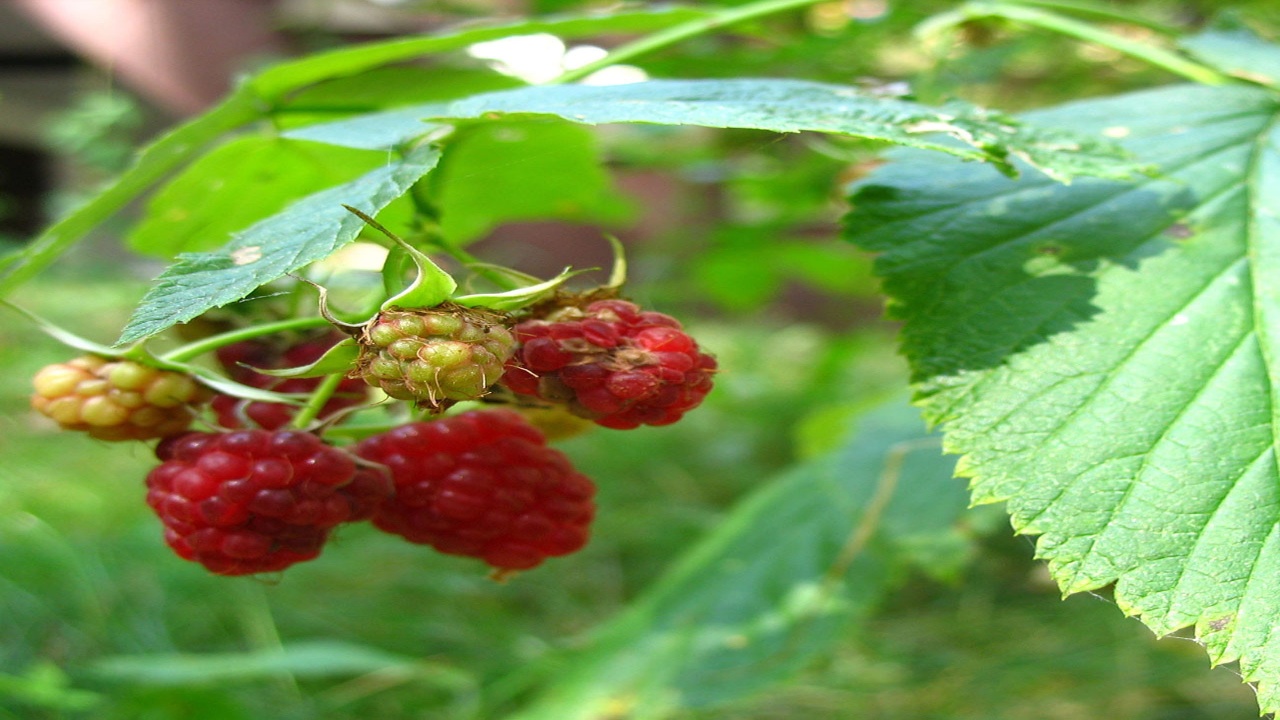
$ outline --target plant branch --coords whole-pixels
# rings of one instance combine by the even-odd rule
[[[745,5],[723,9],[708,17],[697,19],[659,31],[634,41],[620,46],[601,59],[566,72],[552,80],[547,84],[565,84],[577,81],[605,68],[623,63],[694,37],[748,21],[753,19],[817,4],[824,0],[762,0]]]
[[[1109,6],[1085,0],[1007,0],[1009,4],[1036,7],[1094,17],[1105,20],[1143,27],[1166,36],[1175,37],[1183,32],[1176,27],[1117,10]]]
[[[1221,85],[1234,82],[1231,78],[1165,49],[1124,37],[1118,34],[1073,19],[1025,5],[995,2],[970,2],[957,9],[921,26],[921,32],[926,33],[937,30],[946,25],[980,18],[1000,18],[1044,29],[1115,50],[1195,82],[1208,85]]]

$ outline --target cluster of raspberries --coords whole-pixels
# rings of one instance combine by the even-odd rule
[[[380,529],[445,553],[480,558],[501,574],[536,567],[546,558],[573,553],[586,544],[595,509],[593,486],[529,419],[552,408],[568,412],[575,422],[619,429],[672,424],[701,402],[711,388],[716,364],[673,318],[616,298],[577,303],[570,298],[516,318],[447,303],[432,309],[387,309],[360,331],[357,364],[316,415],[319,428],[340,421],[346,412],[366,405],[368,384],[438,415],[457,402],[482,399],[516,403],[521,410],[476,410],[404,424],[346,447],[330,446],[316,432],[289,428],[298,410],[292,405],[215,395],[188,376],[127,361],[88,357],[45,368],[36,377],[33,407],[67,427],[109,440],[161,438],[155,452],[161,463],[147,475],[147,502],[163,523],[166,543],[179,555],[224,576],[271,572],[317,556],[337,526],[367,520]],[[279,378],[257,371],[313,364],[344,336],[333,333],[286,342],[257,339],[221,346],[215,356],[231,379],[258,388],[299,395],[315,391],[321,378]],[[189,427],[207,401],[220,428],[215,432],[190,432]]]
[[[318,555],[333,529],[345,523],[371,519],[376,527],[449,554],[480,558],[501,573],[532,568],[548,557],[569,554],[585,546],[594,510],[592,482],[573,468],[563,453],[547,446],[541,433],[513,410],[475,410],[427,422],[410,423],[365,439],[348,450],[328,445],[312,433],[296,430],[242,430],[218,433],[187,433],[161,442],[156,451],[161,463],[147,475],[147,501],[164,525],[166,542],[180,557],[200,563],[216,574],[237,575],[276,571]]]

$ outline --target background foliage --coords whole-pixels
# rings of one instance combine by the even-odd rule
[[[1035,436],[995,402],[1001,388],[1024,394],[1028,377],[1061,386],[1046,361],[1030,362],[1038,374],[1019,374],[1001,360],[1057,331],[1099,316],[1132,323],[1162,314],[1126,306],[1135,266],[1147,262],[1185,263],[1162,274],[1172,297],[1220,270],[1195,258],[1160,254],[1187,239],[1163,228],[1184,221],[1192,234],[1235,221],[1222,214],[1220,187],[1247,188],[1248,163],[1200,171],[1202,137],[1170,129],[1220,127],[1215,148],[1248,156],[1275,113],[1266,91],[1239,88],[1164,89],[1029,115],[1028,134],[1009,135],[1000,114],[1168,84],[1179,78],[1099,45],[1031,28],[999,10],[1046,5],[1156,47],[1172,47],[1159,30],[1203,27],[1222,8],[1215,4],[825,3],[703,35],[631,61],[656,78],[779,78],[857,84],[869,114],[850,122],[822,85],[764,81],[732,96],[687,94],[696,84],[512,89],[517,83],[461,51],[476,41],[549,30],[566,39],[629,36],[703,18],[719,5],[522,21],[322,54],[260,72],[217,109],[154,143],[116,184],[0,266],[11,299],[84,335],[106,342],[161,332],[355,240],[362,230],[335,203],[360,205],[398,231],[414,233],[426,217],[447,242],[536,273],[594,264],[603,244],[584,224],[621,234],[633,265],[630,295],[686,320],[724,367],[707,404],[673,428],[602,432],[568,441],[561,447],[599,484],[601,509],[592,544],[583,552],[498,586],[473,565],[352,527],[319,560],[276,581],[225,580],[173,559],[141,500],[146,448],[119,448],[61,436],[26,412],[27,376],[66,355],[15,315],[3,315],[3,451],[9,460],[0,486],[0,718],[1125,718],[1253,717],[1257,703],[1230,670],[1207,671],[1195,642],[1157,641],[1139,624],[1090,593],[1063,600],[998,507],[970,508],[953,460],[904,399],[908,378],[915,381],[929,420],[953,420],[950,448],[973,454],[962,473],[1010,462],[979,481],[980,499],[1036,494],[1041,447],[1007,445]],[[144,299],[146,282],[85,272],[75,253],[62,254],[137,193],[165,179],[124,235],[134,251],[166,260],[180,257]],[[1229,72],[1241,43],[1258,42],[1250,69],[1269,67],[1270,45],[1236,36],[1201,34],[1188,51]],[[1107,373],[1144,337],[1128,323],[1079,339]],[[1069,428],[1056,468],[1137,451],[1110,448],[1097,428]],[[1022,166],[1021,179],[949,159],[1030,160],[1060,175],[1103,174],[1065,187]],[[391,153],[429,128],[420,119],[463,119],[439,159],[433,149]],[[896,356],[869,254],[879,257],[910,367]],[[227,273],[229,250],[278,247],[279,261]],[[1056,537],[1054,519],[1013,500],[1015,526]],[[1269,3],[1232,3],[1238,15],[1266,32],[1278,27]],[[1134,168],[1106,139],[1122,139],[1139,160],[1174,176],[1121,175]],[[675,119],[646,111],[674,87],[691,108]],[[1187,341],[1198,349],[1222,337],[1223,313]],[[764,120],[732,106],[780,92]],[[845,230],[863,249],[835,240],[853,181],[855,211]],[[1102,135],[1087,153],[1065,146],[1062,131]],[[1117,574],[1109,568],[1070,588],[1103,592]],[[969,139],[968,144],[902,131],[914,122]],[[1226,267],[1248,255],[1240,246],[1210,244]],[[538,14],[584,9],[581,2],[535,2]],[[876,171],[886,141],[944,150],[894,151]],[[550,227],[568,239],[540,247],[527,239]],[[1151,354],[1184,368],[1187,346]],[[588,129],[576,123],[625,119],[644,123]],[[1029,290],[1011,299],[989,291],[1004,284]],[[729,130],[682,127],[698,111],[699,123]]]

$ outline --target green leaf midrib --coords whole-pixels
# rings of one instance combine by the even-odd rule
[[[1270,337],[1266,331],[1265,310],[1261,305],[1258,288],[1263,286],[1256,274],[1261,271],[1258,222],[1256,195],[1256,184],[1260,183],[1259,175],[1263,168],[1261,156],[1280,120],[1280,112],[1276,112],[1263,131],[1258,134],[1250,155],[1244,188],[1249,215],[1245,230],[1246,253],[1250,261],[1250,293],[1253,300],[1251,307],[1253,314],[1253,334],[1258,338],[1259,350],[1262,356],[1268,388],[1267,399],[1272,420],[1271,425],[1272,437],[1270,446],[1274,452],[1278,443],[1277,428],[1280,422],[1277,412],[1280,404],[1277,400],[1277,392],[1280,386],[1275,373],[1280,373],[1280,367],[1276,364],[1280,359],[1280,354],[1273,350],[1268,341]]]

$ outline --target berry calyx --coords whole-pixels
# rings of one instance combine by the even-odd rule
[[[333,528],[343,522],[365,519],[392,493],[390,479],[382,469],[359,466],[350,454],[323,443],[317,436],[301,431],[242,430],[224,433],[189,433],[161,442],[155,451],[162,463],[147,475],[147,502],[164,524],[166,542],[180,558],[198,562],[216,574],[237,575],[277,571],[318,555]]]
[[[412,401],[439,412],[456,402],[477,399],[485,395],[502,374],[504,365],[514,351],[515,343],[502,315],[489,311],[446,304],[422,310],[394,308],[383,311],[365,327],[360,340],[359,372],[370,385],[379,387],[392,398]]]
[[[593,301],[584,308],[561,307],[544,318],[523,321],[513,328],[519,347],[501,382],[514,392],[565,405],[572,413],[608,428],[630,429],[643,425],[666,425],[678,421],[685,413],[700,404],[711,389],[716,360],[702,350],[675,319],[662,313],[644,311],[632,302],[610,299]]]
[[[307,394],[316,390],[324,378],[279,378],[257,372],[252,368],[270,369],[305,366],[315,362],[344,337],[338,333],[329,334],[285,347],[266,339],[257,338],[223,346],[217,350],[216,357],[232,379],[249,386],[289,394]],[[220,426],[232,429],[254,426],[273,431],[288,425],[297,413],[299,408],[288,404],[248,400],[220,394],[213,398],[211,405]],[[367,400],[367,386],[357,377],[343,379],[331,398],[324,404],[317,417],[321,420],[343,410],[361,405]]]
[[[212,393],[189,375],[162,370],[135,362],[89,355],[42,368],[33,378],[35,392],[30,402],[34,409],[56,421],[64,429],[82,431],[97,439],[112,441],[143,440],[168,437],[186,431],[194,417],[196,407],[207,401]]]
[[[479,558],[500,571],[525,570],[539,565],[545,558],[573,553],[586,545],[594,512],[594,483],[574,469],[564,454],[546,446],[544,437],[517,413],[507,410],[479,410],[427,422],[410,423],[361,441],[355,448],[359,456],[389,468],[395,485],[395,497],[381,504],[373,517],[374,526],[417,543],[427,544],[444,553]]]

